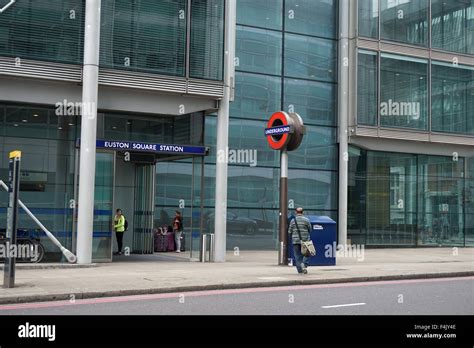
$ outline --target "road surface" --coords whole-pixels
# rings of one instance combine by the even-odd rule
[[[324,315],[474,315],[474,277],[429,279],[335,284],[266,288],[206,291],[183,293],[144,295],[56,302],[3,305],[0,306],[0,315],[171,315],[301,315],[305,314]]]

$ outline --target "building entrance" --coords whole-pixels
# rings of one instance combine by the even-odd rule
[[[153,153],[112,151],[98,148],[96,158],[96,171],[94,209],[93,254],[93,262],[112,262],[113,253],[118,250],[117,242],[113,226],[116,209],[121,209],[128,223],[128,228],[123,237],[124,262],[127,254],[153,255],[155,252],[154,231],[165,224],[170,226],[176,210],[180,211],[183,217],[185,255],[192,259],[199,259],[200,243],[203,226],[203,203],[202,194],[204,190],[204,161],[202,156],[196,155],[159,154]],[[170,175],[179,179],[179,186],[167,184]]]
[[[127,252],[141,254],[153,254],[154,207],[155,187],[155,169],[154,156],[152,156],[147,163],[146,159],[136,163],[124,161],[121,155],[117,154],[115,166],[114,205],[114,210],[120,208],[123,212],[128,222],[128,228],[124,235],[124,246]],[[118,250],[115,238],[114,240],[113,250]]]

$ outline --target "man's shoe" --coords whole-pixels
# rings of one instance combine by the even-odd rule
[[[301,268],[303,272],[303,274],[307,274],[308,273],[307,270],[306,265],[303,263],[301,263]]]

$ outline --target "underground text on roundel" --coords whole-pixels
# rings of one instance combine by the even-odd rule
[[[51,342],[55,341],[56,335],[56,329],[55,325],[41,325],[31,324],[27,322],[23,325],[19,325],[18,330],[18,338],[24,338],[35,339],[42,338],[46,339]]]

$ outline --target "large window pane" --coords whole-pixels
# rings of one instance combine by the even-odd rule
[[[276,168],[257,168],[238,166],[230,166],[228,176],[229,180],[228,195],[228,199],[227,203],[229,207],[276,208],[276,204],[279,190],[277,185],[278,177]]]
[[[418,170],[419,180],[419,194],[418,198],[419,202],[419,219],[421,244],[426,245],[462,245],[464,242],[464,206],[463,202],[464,182],[464,160],[453,161],[452,157],[419,156],[419,166]]]
[[[400,42],[410,44],[424,46],[428,46],[428,18],[429,0],[381,0],[381,39]]]
[[[419,60],[406,57],[387,55],[382,54],[381,65],[381,83],[380,90],[381,94],[380,107],[380,111],[381,125],[387,127],[397,127],[418,129],[423,130],[427,130],[428,101],[427,90],[428,92],[427,62],[423,60]]]
[[[329,81],[335,81],[337,75],[336,64],[336,41],[290,34],[285,35],[285,76],[298,78],[318,80]]]
[[[74,64],[81,64],[83,59],[83,42],[84,2],[80,0],[22,0],[15,3],[0,15],[0,55],[24,59],[41,60]],[[0,7],[6,6],[7,1],[0,1]]]
[[[366,51],[360,51],[358,56],[357,89],[358,96],[357,101],[357,118],[358,124],[375,126],[377,123],[377,78],[378,80],[377,71],[377,53]]]
[[[191,28],[190,70],[190,77],[214,80],[222,80],[223,76],[224,31],[224,0],[192,0]]]
[[[379,13],[378,4],[379,0],[358,0],[358,25],[359,35],[372,38],[378,38],[378,21]]]
[[[106,113],[104,116],[103,131],[98,130],[98,136],[108,140],[117,140],[140,141],[154,143],[202,145],[203,139],[203,117],[202,113],[185,114],[186,115],[172,117],[166,116],[159,117],[142,115],[140,118],[132,117],[129,115]]]
[[[266,74],[281,75],[282,45],[282,34],[274,31],[237,26],[237,31],[236,52],[237,60],[236,69],[242,71],[262,73]]]
[[[67,139],[62,140],[30,138],[26,132],[24,137],[18,136],[6,136],[0,137],[0,178],[8,181],[8,153],[14,150],[22,151],[20,194],[21,199],[39,219],[55,236],[66,248],[70,249],[72,245],[71,236],[73,213],[69,206],[70,199],[74,199],[74,160],[75,142]],[[28,230],[29,234],[39,237],[46,250],[45,262],[57,262],[61,260],[62,255],[60,251],[38,227],[30,217],[20,210],[18,229]],[[0,192],[0,230],[5,231],[7,215],[8,195],[2,188]]]
[[[282,28],[282,0],[237,0],[237,24],[261,27],[278,30]]]
[[[452,64],[433,62],[432,67],[432,130],[442,132],[470,134],[474,134],[474,119],[473,115],[474,105],[474,68],[465,66],[453,66]]]
[[[101,48],[100,61],[101,67],[138,71],[177,76],[184,76],[185,72],[186,20],[187,0],[139,0],[135,1],[115,0],[103,0],[102,5]]]
[[[286,31],[297,33],[324,37],[335,38],[337,30],[337,1],[331,0],[322,1],[306,0],[286,0],[286,11],[287,18],[285,23]]]
[[[351,146],[349,148],[348,192],[348,213],[347,222],[348,236],[353,244],[366,244],[366,228],[367,224],[366,213],[366,198],[367,174],[366,167],[367,155],[365,150]]]
[[[466,212],[470,199],[465,203],[464,187],[465,183],[464,158],[453,161],[452,157],[431,156],[397,153],[375,152],[350,148],[349,192],[350,196],[348,229],[350,238],[354,241],[371,245],[426,245],[455,246],[464,244],[465,227],[472,221]]]
[[[465,207],[465,215],[466,213],[465,222],[465,240],[466,246],[474,246],[474,157],[467,158],[467,177],[466,184]]]
[[[235,101],[230,104],[230,113],[232,117],[249,118],[267,120],[276,111],[281,110],[281,78],[261,75],[242,73],[237,73],[236,78]]]
[[[395,154],[376,152],[367,152],[367,203],[366,207],[367,221],[367,244],[379,245],[383,244],[414,245],[416,236],[416,156],[408,154]]]
[[[285,109],[290,110],[299,114],[303,117],[306,124],[330,125],[336,125],[336,85],[328,83],[310,81],[293,79],[285,79]]]
[[[295,206],[300,206],[305,208],[305,210],[337,210],[337,173],[333,172],[318,171],[312,170],[300,170],[292,169],[289,171],[288,186],[288,199],[294,201]]]
[[[262,135],[266,126],[266,121],[258,121],[235,119],[230,120],[229,137],[229,149],[234,150],[235,162],[241,162],[234,164],[239,164],[247,167],[254,166],[260,166],[258,167],[269,166],[276,167],[279,165],[277,152],[271,149],[266,141],[262,141]],[[232,160],[232,156],[228,159]],[[252,159],[256,159],[256,161],[252,161]]]
[[[316,126],[306,126],[306,134],[302,143],[296,151],[293,151],[289,157],[289,167],[291,168],[319,170],[337,170],[338,166],[338,147],[336,143],[336,128]]]
[[[432,0],[432,47],[455,52],[474,54],[474,0]]]

